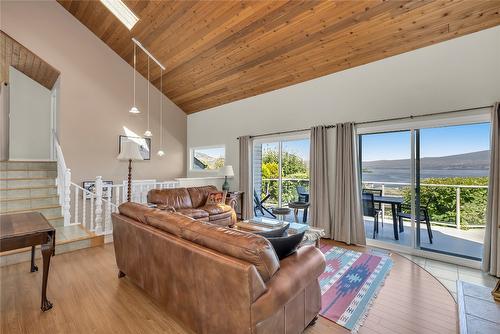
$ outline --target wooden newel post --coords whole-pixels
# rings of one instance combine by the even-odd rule
[[[103,232],[103,228],[102,207],[102,188],[103,184],[101,175],[96,177],[95,186],[95,192],[96,196],[95,201],[95,230],[96,234],[102,233]]]
[[[128,168],[128,181],[127,198],[127,202],[130,202],[131,200],[131,183],[132,163],[132,159],[129,159]]]

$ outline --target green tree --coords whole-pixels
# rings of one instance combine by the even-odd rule
[[[283,203],[288,203],[297,199],[296,185],[300,185],[308,187],[308,181],[309,175],[306,162],[299,156],[293,153],[283,152],[282,155],[282,178],[284,179],[282,183],[282,199]],[[279,152],[276,150],[267,150],[263,152],[262,161],[262,179],[279,179]],[[262,185],[262,196],[266,195],[268,190],[271,195],[267,203],[278,204],[278,190],[279,185],[277,180],[263,180]],[[304,179],[304,181],[285,180],[287,179]]]
[[[452,187],[430,186],[421,186],[421,204],[428,205],[431,221],[450,222],[456,222],[456,188]],[[462,229],[468,229],[470,225],[483,225],[484,223],[487,201],[487,189],[483,188],[461,188],[460,193],[460,209],[461,215],[460,224]],[[452,177],[450,178],[428,178],[421,181],[422,184],[434,184],[438,185],[442,184],[453,185],[488,185],[488,177]],[[406,203],[411,202],[411,192],[409,187],[405,187],[402,192]]]

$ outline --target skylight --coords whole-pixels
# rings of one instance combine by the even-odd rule
[[[104,4],[130,31],[134,25],[139,21],[138,17],[120,0],[100,0],[102,4]]]

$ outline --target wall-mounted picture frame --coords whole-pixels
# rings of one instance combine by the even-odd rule
[[[96,190],[95,187],[95,180],[93,181],[83,181],[81,187],[95,195]],[[102,181],[103,185],[103,197],[107,197],[108,187],[106,186],[113,185],[113,181]],[[83,191],[83,195],[84,199],[90,199],[93,197],[88,193]],[[111,199],[112,197],[112,191],[111,193]]]
[[[119,138],[119,154],[121,153],[122,143],[127,140],[133,141],[137,143],[139,146],[139,150],[143,160],[151,160],[151,138],[147,138],[130,136],[120,135]]]

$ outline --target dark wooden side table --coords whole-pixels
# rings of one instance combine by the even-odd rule
[[[288,205],[288,207],[294,210],[294,215],[296,224],[297,223],[299,223],[298,218],[298,210],[300,209],[304,210],[303,218],[302,220],[304,224],[307,223],[308,209],[310,205],[310,203],[308,202],[290,202]]]
[[[242,219],[242,215],[244,202],[243,200],[244,192],[240,191],[233,191],[227,193],[227,198],[230,199],[235,199],[236,201],[236,205],[235,209],[237,216],[237,217],[240,221]]]
[[[55,251],[55,229],[40,212],[30,212],[28,213],[8,214],[0,215],[0,250],[1,252],[28,247],[31,247],[31,272],[37,271],[38,269],[34,261],[35,246],[41,245],[41,249],[43,261],[42,290],[41,295],[41,307],[42,311],[46,311],[52,308],[52,303],[47,300],[46,293],[47,283],[51,257]]]

